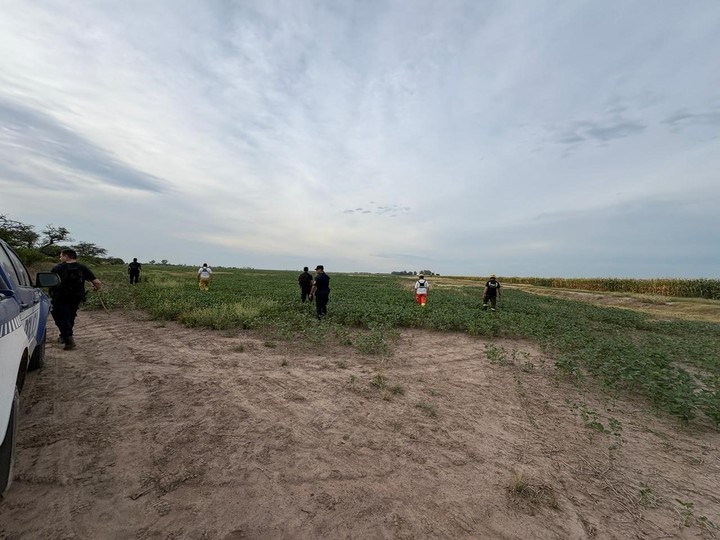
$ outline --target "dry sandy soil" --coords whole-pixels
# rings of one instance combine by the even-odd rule
[[[720,434],[709,426],[679,427],[672,418],[653,416],[641,403],[605,397],[597,391],[556,377],[552,361],[527,342],[494,341],[494,350],[484,340],[460,334],[403,331],[390,358],[369,357],[337,344],[274,343],[249,331],[235,336],[146,320],[138,313],[80,312],[76,331],[78,350],[66,353],[51,335],[46,368],[31,375],[23,393],[15,484],[0,504],[0,538],[136,538],[520,538],[557,539],[604,538],[714,538],[720,534]],[[385,378],[385,389],[372,385],[379,373]],[[608,432],[593,430],[592,421],[600,422]]]

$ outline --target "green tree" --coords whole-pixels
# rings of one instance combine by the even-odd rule
[[[72,249],[74,249],[80,257],[103,257],[107,254],[107,250],[96,245],[97,244],[86,242],[80,242],[76,245],[72,246]]]
[[[35,232],[33,226],[24,224],[18,221],[12,220],[4,215],[0,215],[0,237],[8,243],[12,248],[20,248],[33,249],[39,238],[39,234]]]
[[[56,227],[52,225],[48,225],[43,231],[44,236],[42,245],[39,249],[45,253],[52,255],[57,255],[61,249],[58,249],[58,242],[72,241],[69,230],[64,227]]]

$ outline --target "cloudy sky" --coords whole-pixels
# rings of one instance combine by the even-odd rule
[[[0,213],[41,230],[48,224],[69,228],[74,240],[96,243],[118,258],[290,270],[322,263],[332,271],[432,270],[441,274],[588,277],[720,277],[720,3],[716,0],[668,1],[494,0],[72,0],[0,0]]]

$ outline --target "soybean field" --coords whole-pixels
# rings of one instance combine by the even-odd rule
[[[720,323],[685,320],[662,320],[641,312],[552,297],[539,296],[506,286],[497,313],[481,310],[482,280],[470,278],[438,280],[439,286],[431,287],[428,304],[424,309],[415,304],[412,289],[413,278],[383,275],[331,273],[331,293],[327,318],[320,323],[315,319],[313,305],[300,303],[297,272],[216,268],[210,291],[198,291],[194,267],[151,267],[144,269],[140,285],[128,287],[123,271],[105,267],[98,274],[107,286],[99,295],[92,295],[87,306],[97,309],[141,309],[157,320],[177,321],[189,327],[205,327],[222,331],[260,330],[275,339],[288,341],[301,340],[319,345],[333,341],[372,355],[391,356],[398,331],[406,327],[434,332],[458,332],[487,339],[531,340],[553,359],[557,375],[585,384],[597,385],[611,395],[633,396],[657,412],[667,414],[690,426],[708,422],[720,428]]]

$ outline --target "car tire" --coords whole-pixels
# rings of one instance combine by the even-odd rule
[[[36,346],[34,351],[30,359],[28,366],[29,371],[43,368],[45,363],[46,349],[46,341],[47,331],[45,331],[43,335],[42,341]]]
[[[19,394],[16,387],[14,394],[9,422],[4,439],[0,445],[0,496],[4,496],[11,484],[13,479],[13,472],[15,457],[15,449],[18,419],[19,405]]]

